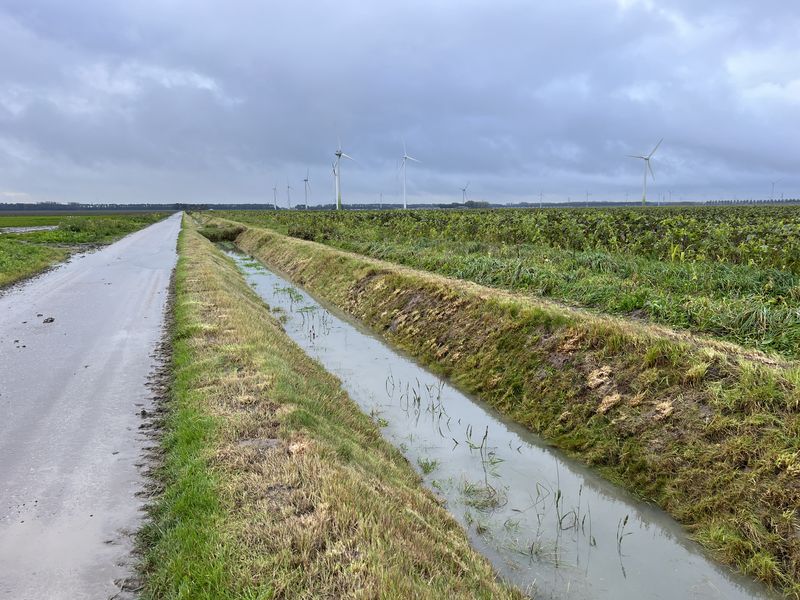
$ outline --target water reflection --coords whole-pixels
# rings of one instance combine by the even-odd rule
[[[696,545],[687,539],[681,527],[662,511],[638,501],[579,464],[548,448],[542,440],[475,399],[469,398],[443,380],[392,349],[338,312],[323,306],[299,288],[242,255],[232,254],[257,292],[266,300],[290,337],[340,379],[349,395],[382,429],[384,436],[399,448],[421,474],[426,485],[442,499],[453,516],[466,528],[474,545],[491,560],[500,575],[537,598],[607,598],[612,599],[672,598],[735,599],[772,597],[762,587],[708,561]]]

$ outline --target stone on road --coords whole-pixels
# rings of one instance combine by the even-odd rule
[[[132,536],[142,519],[142,503],[135,494],[143,489],[143,477],[138,468],[147,439],[140,429],[142,409],[150,411],[152,400],[146,383],[158,360],[154,354],[161,338],[170,277],[176,261],[176,242],[181,216],[176,214],[94,253],[74,257],[69,263],[0,296],[0,599],[108,598],[120,591],[121,582],[131,575]]]

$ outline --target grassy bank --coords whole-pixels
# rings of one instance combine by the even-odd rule
[[[271,228],[294,237],[316,241],[341,249],[489,286],[506,289],[694,331],[791,358],[800,358],[800,266],[794,253],[800,234],[800,207],[748,208],[643,210],[447,211],[313,213],[293,212],[227,213],[229,218]]]
[[[0,227],[58,226],[55,230],[20,233],[0,233],[0,288],[20,280],[34,275],[64,260],[72,253],[99,245],[107,244],[163,218],[165,213],[142,213],[125,215],[59,216],[0,216]]]
[[[598,468],[605,476],[668,510],[720,559],[798,599],[800,592],[800,373],[797,363],[782,364],[738,347],[670,333],[648,325],[598,316],[537,300],[405,268],[252,227],[239,234],[235,242],[245,250],[371,326],[400,347],[560,447]]]
[[[166,489],[154,506],[150,525],[144,530],[146,598],[446,598],[513,598],[517,595],[496,582],[489,564],[470,547],[465,534],[431,495],[421,487],[419,478],[397,451],[382,439],[376,425],[344,394],[338,381],[292,343],[229,259],[190,227],[181,233],[176,278],[175,325],[173,336],[174,380],[165,423],[164,464],[159,473]]]

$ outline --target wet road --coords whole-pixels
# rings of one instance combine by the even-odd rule
[[[108,598],[119,592],[119,582],[130,576],[130,531],[136,530],[141,518],[141,501],[135,496],[144,483],[137,467],[147,442],[141,430],[141,410],[152,407],[146,382],[156,362],[153,354],[161,336],[170,275],[176,260],[175,247],[181,219],[179,214],[137,232],[100,251],[77,258],[54,271],[0,296],[0,599]]]

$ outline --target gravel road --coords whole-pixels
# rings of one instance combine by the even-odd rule
[[[154,352],[162,336],[170,276],[176,261],[176,241],[182,216],[178,213],[94,253],[73,257],[69,263],[0,295],[0,598],[29,599],[103,599],[118,594],[131,573],[131,535],[140,524],[142,501],[136,495],[144,486],[140,465],[147,440],[142,430],[142,410],[151,410],[152,399],[146,383],[157,363]]]

